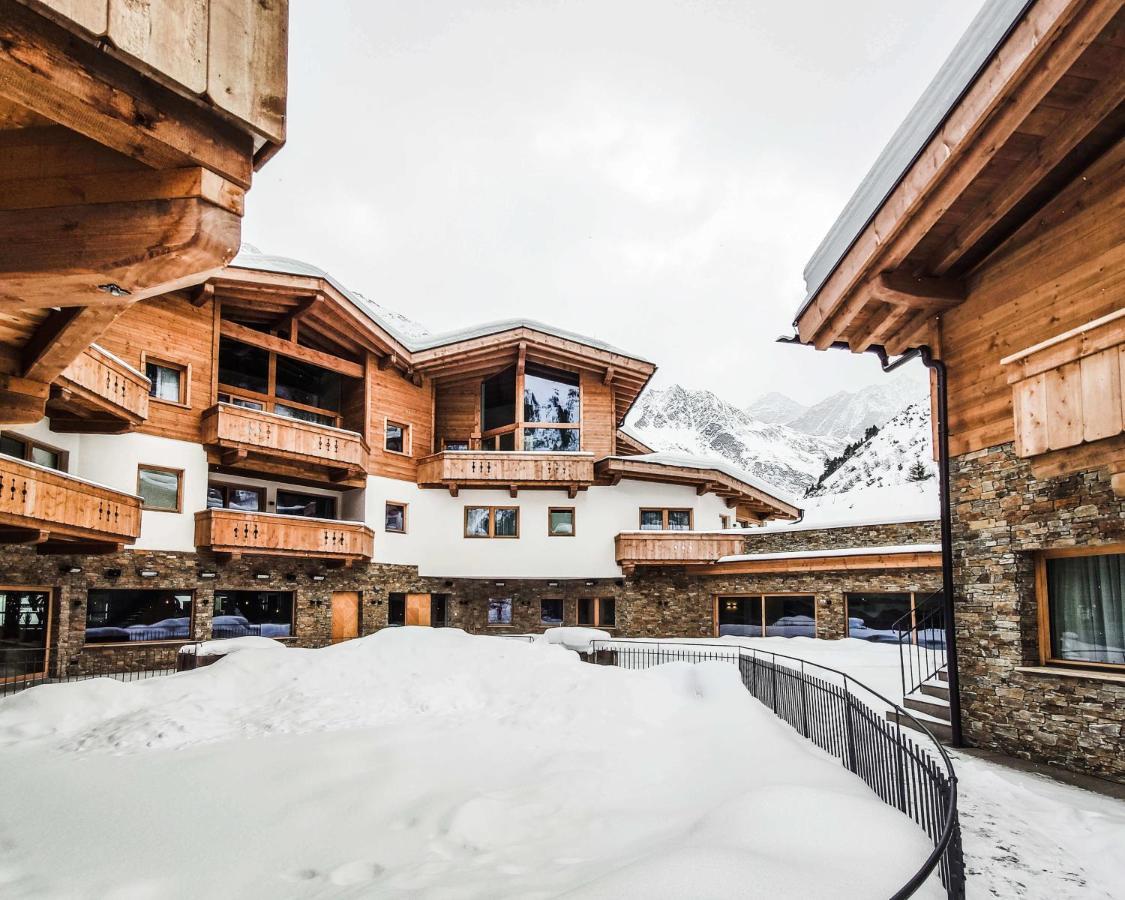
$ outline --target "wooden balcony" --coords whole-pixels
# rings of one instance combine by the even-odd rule
[[[134,543],[139,534],[141,518],[141,498],[49,469],[0,455],[0,543],[35,545],[39,553],[102,553],[117,552],[126,544]]]
[[[459,489],[508,488],[514,497],[520,488],[546,489],[566,489],[571,497],[594,481],[594,459],[591,453],[575,453],[456,451],[444,451],[419,460],[417,481],[421,487],[434,488],[446,487],[455,497]]]
[[[746,540],[744,536],[729,533],[678,531],[632,531],[619,533],[615,539],[615,554],[617,562],[628,575],[638,566],[664,566],[710,564],[724,557],[743,553]]]
[[[131,431],[147,419],[149,406],[149,380],[141,373],[98,346],[92,345],[65,369],[53,386],[47,412],[51,420],[51,429],[57,432],[120,433]]]
[[[1038,477],[1051,477],[1085,469],[1109,467],[1117,495],[1125,496],[1125,313],[1124,308],[1001,360],[1012,388],[1015,449],[1018,456],[1029,459]]]
[[[198,549],[209,551],[219,556],[234,559],[244,556],[280,556],[300,558],[317,558],[343,565],[370,560],[374,550],[374,532],[361,523],[222,509],[208,509],[195,514],[195,542]]]
[[[202,417],[202,441],[216,458],[211,461],[225,466],[250,468],[305,480],[317,480],[345,486],[364,486],[369,448],[358,433],[228,404],[220,403],[207,410]]]

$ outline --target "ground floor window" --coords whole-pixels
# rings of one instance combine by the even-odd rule
[[[616,626],[616,606],[614,598],[579,598],[577,602],[577,612],[576,621],[578,625],[595,627],[612,628]]]
[[[1046,615],[1039,618],[1047,623],[1046,633],[1041,636],[1044,661],[1085,665],[1125,666],[1125,553],[1096,553],[1052,556],[1049,552],[1039,560],[1040,603]]]
[[[562,599],[541,599],[541,624],[552,627],[563,625],[564,609],[564,603]]]
[[[214,613],[212,621],[212,637],[218,639],[249,636],[258,636],[272,638],[293,637],[295,630],[295,592],[282,591],[217,590],[214,596]]]
[[[847,629],[848,637],[874,642],[898,643],[903,635],[918,627],[917,644],[929,647],[943,646],[945,640],[943,611],[940,599],[940,592],[932,594],[909,592],[858,592],[845,594]]]
[[[191,638],[192,592],[172,589],[114,589],[110,590],[90,590],[87,595],[85,639],[87,644],[175,640],[183,640]]]
[[[449,594],[431,594],[431,613],[430,626],[437,628],[446,627],[448,623],[448,608]]]
[[[754,637],[767,636],[790,637],[816,637],[815,597],[808,595],[751,595],[747,596],[720,596],[717,602],[717,630],[719,636]]]
[[[406,593],[393,592],[388,595],[388,625],[393,626],[404,626],[406,618]]]
[[[509,598],[490,598],[488,602],[488,625],[510,625],[512,622],[512,600]]]
[[[50,592],[46,590],[6,588],[0,590],[0,680],[17,677],[45,672],[50,612]]]

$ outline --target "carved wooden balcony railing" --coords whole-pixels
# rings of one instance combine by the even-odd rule
[[[1012,386],[1015,450],[1018,456],[1031,459],[1033,468],[1040,477],[1049,477],[1075,471],[1106,466],[1112,472],[1114,491],[1125,497],[1125,331],[1125,308],[1001,360]]]
[[[223,509],[208,509],[195,514],[195,541],[197,548],[232,558],[243,556],[285,556],[301,558],[318,558],[345,564],[370,560],[374,550],[374,532],[361,523]]]
[[[454,496],[460,488],[508,488],[513,494],[521,488],[543,488],[566,489],[572,498],[580,489],[586,489],[594,480],[594,459],[591,453],[566,453],[489,451],[444,451],[419,460],[417,482],[422,487],[447,487]]]
[[[120,433],[132,430],[148,418],[150,382],[144,375],[97,345],[91,345],[65,369],[52,388],[52,396],[47,408],[53,430],[60,432]]]
[[[721,558],[742,553],[745,547],[745,538],[739,535],[713,532],[671,531],[632,531],[619,533],[615,539],[615,559],[627,574],[638,566],[694,565],[713,563]]]
[[[0,455],[0,543],[34,544],[40,552],[91,553],[114,552],[135,541],[140,532],[141,502],[139,497],[79,479],[63,473]]]
[[[361,435],[353,432],[220,402],[205,412],[202,419],[202,442],[217,453],[219,463],[230,466],[247,465],[280,474],[306,478],[318,476],[333,483],[363,485],[368,458],[368,448]]]

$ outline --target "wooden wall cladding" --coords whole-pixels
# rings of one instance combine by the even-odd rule
[[[153,358],[186,367],[189,373],[185,406],[151,399],[148,420],[138,427],[137,431],[185,441],[199,442],[201,438],[201,418],[203,411],[212,405],[213,310],[210,302],[196,308],[180,292],[135,304],[111,326],[99,340],[101,346],[141,372],[145,371],[144,358]]]
[[[481,432],[480,417],[480,395],[482,378],[473,377],[454,381],[444,381],[435,388],[435,451],[443,449],[443,440],[467,440]]]
[[[605,384],[602,379],[587,371],[582,371],[580,383],[582,402],[582,449],[593,454],[596,460],[614,454],[617,425],[615,421],[614,396],[612,385]]]
[[[433,436],[434,398],[432,382],[426,380],[421,387],[415,385],[396,370],[371,367],[368,373],[369,383],[368,392],[370,407],[370,472],[375,475],[414,481],[416,477],[418,460],[433,453]],[[386,420],[410,426],[410,453],[407,455],[385,451],[384,429]]]
[[[1125,308],[1125,184],[1125,141],[1121,141],[1067,186],[972,275],[968,300],[942,315],[941,351],[949,369],[950,449],[954,456],[1016,440],[1015,417],[1007,369],[1000,360]],[[1064,388],[1062,375],[1052,391],[1075,391],[1073,380]],[[1070,429],[1074,427],[1056,422],[1053,428]]]

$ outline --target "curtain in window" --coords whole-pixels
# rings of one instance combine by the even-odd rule
[[[1051,629],[1054,655],[1059,659],[1118,664],[1125,664],[1125,554],[1053,559],[1047,561]]]

